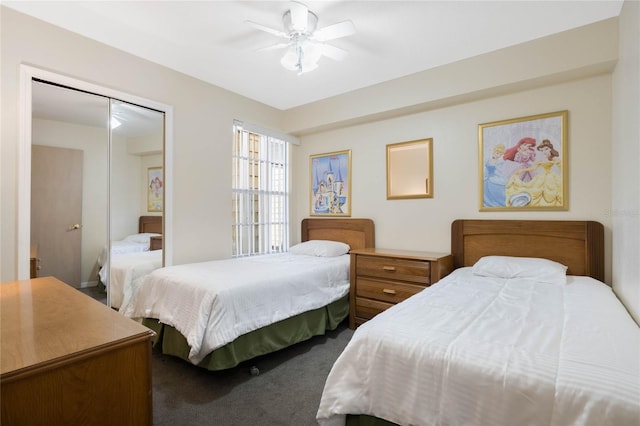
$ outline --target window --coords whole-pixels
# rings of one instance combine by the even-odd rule
[[[244,129],[242,125],[235,123],[234,128],[234,137],[232,159],[232,195],[233,199],[232,208],[233,219],[232,230],[232,256],[237,257],[288,251],[289,241],[289,143],[284,140]]]

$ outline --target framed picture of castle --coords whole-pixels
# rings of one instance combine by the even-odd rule
[[[561,111],[494,122],[479,125],[479,165],[480,211],[529,210],[567,210],[567,182],[568,178],[567,159],[567,121],[568,111]]]
[[[310,156],[310,214],[314,216],[351,216],[351,150],[335,152]]]

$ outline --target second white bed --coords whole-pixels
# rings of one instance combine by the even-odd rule
[[[220,260],[167,267],[153,271],[144,278],[130,300],[123,305],[120,311],[130,318],[154,318],[177,329],[186,339],[190,348],[189,359],[193,364],[198,364],[207,354],[244,334],[298,314],[325,306],[345,296],[349,289],[349,254],[326,257],[286,253],[234,259]]]
[[[581,276],[567,276],[566,284],[558,285],[527,279],[500,279],[474,275],[471,267],[458,269],[436,284],[382,313],[358,328],[328,377],[318,412],[318,420],[321,425],[345,425],[345,414],[365,414],[401,424],[424,425],[462,424],[477,425],[619,425],[636,424],[640,419],[640,330],[609,287],[593,278]]]

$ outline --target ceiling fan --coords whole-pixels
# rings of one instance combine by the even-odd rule
[[[355,27],[349,19],[323,28],[317,28],[318,16],[310,10],[303,4],[296,1],[291,1],[289,10],[284,13],[282,18],[284,31],[279,30],[251,21],[245,21],[250,25],[260,30],[288,40],[259,50],[287,49],[280,63],[287,69],[296,71],[300,74],[311,71],[316,68],[318,60],[323,56],[339,61],[345,58],[349,53],[345,50],[324,42],[355,34]]]

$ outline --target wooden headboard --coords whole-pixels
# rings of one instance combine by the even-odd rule
[[[351,249],[371,248],[375,247],[375,239],[374,224],[371,219],[353,219],[349,218],[323,219],[306,218],[302,220],[301,237],[302,241],[315,240],[328,240],[344,242],[349,245]]]
[[[152,233],[163,234],[163,225],[162,221],[164,216],[139,216],[139,233]]]
[[[454,267],[471,266],[483,256],[492,255],[546,258],[568,266],[567,274],[590,276],[604,282],[604,229],[602,224],[594,221],[546,221],[524,220],[456,220],[452,223],[451,236],[451,248],[454,259]]]

